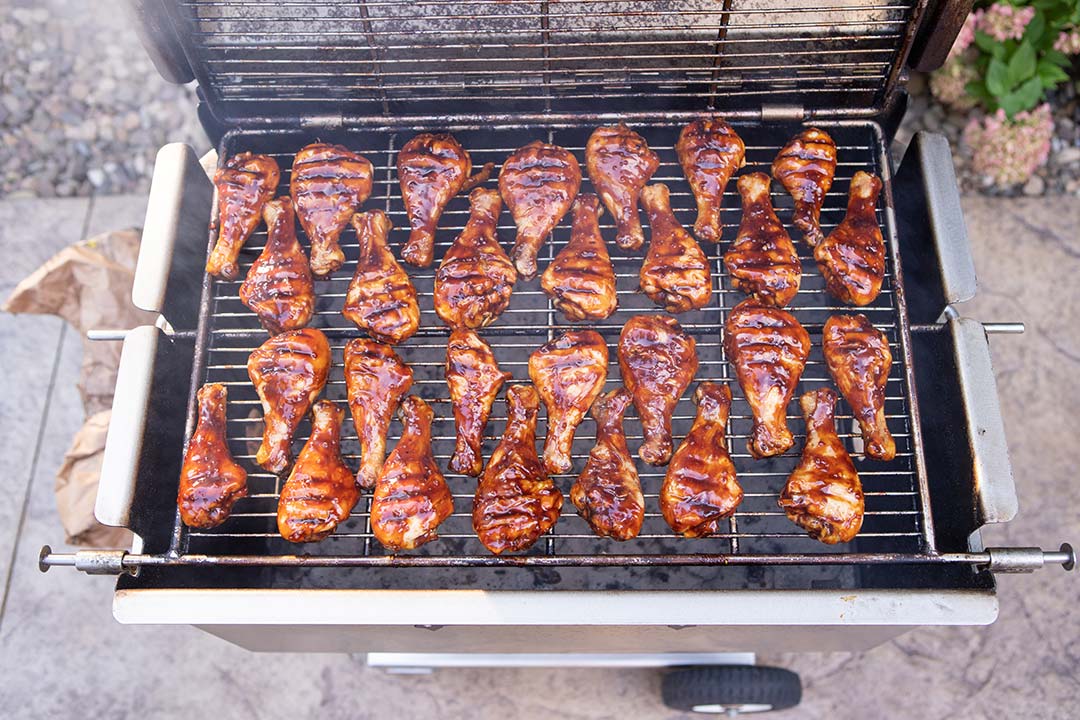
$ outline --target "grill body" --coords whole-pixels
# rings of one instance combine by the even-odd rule
[[[862,168],[885,180],[877,217],[890,250],[884,291],[864,312],[888,337],[894,358],[886,394],[888,422],[899,446],[896,461],[876,464],[864,458],[848,406],[841,403],[837,427],[856,460],[867,498],[864,532],[847,546],[825,547],[802,535],[775,504],[798,455],[754,462],[745,449],[751,417],[721,343],[726,314],[742,299],[719,260],[739,225],[739,199],[732,182],[723,202],[724,243],[705,246],[715,278],[711,305],[678,318],[697,341],[701,364],[697,378],[732,382],[734,399],[727,440],[746,497],[722,533],[701,541],[673,537],[659,515],[656,499],[664,471],[639,464],[648,513],[640,538],[626,543],[594,538],[568,499],[554,531],[523,555],[494,559],[474,539],[469,519],[475,479],[446,473],[456,505],[438,540],[399,558],[387,554],[371,536],[366,496],[340,530],[321,544],[297,549],[274,532],[279,479],[253,466],[262,417],[245,369],[247,354],[266,337],[237,296],[239,282],[213,282],[202,273],[212,189],[188,149],[169,147],[159,157],[135,290],[136,305],[162,313],[170,331],[145,328],[129,337],[124,354],[145,379],[115,429],[137,449],[103,478],[98,517],[136,530],[138,543],[113,569],[122,570],[113,610],[122,622],[191,623],[252,649],[423,652],[620,652],[834,650],[870,647],[919,624],[989,624],[997,614],[992,575],[972,562],[983,522],[1008,519],[1010,479],[1000,428],[975,416],[971,389],[992,383],[984,345],[961,319],[937,323],[948,306],[973,290],[961,217],[941,205],[956,193],[947,149],[918,140],[895,176],[889,154],[890,124],[902,107],[904,63],[946,3],[923,0],[832,0],[828,3],[535,1],[263,3],[240,0],[136,1],[154,58],[167,77],[199,80],[202,118],[222,158],[244,150],[272,154],[281,166],[284,195],[292,153],[313,139],[342,143],[370,158],[377,171],[368,207],[386,210],[395,225],[389,244],[399,248],[407,228],[394,169],[397,148],[419,130],[451,130],[479,163],[496,162],[535,138],[563,145],[582,159],[586,137],[599,124],[626,120],[644,135],[663,162],[653,181],[668,183],[679,222],[692,226],[695,206],[672,149],[682,124],[708,111],[730,118],[747,144],[747,171],[766,171],[779,148],[806,122],[822,126],[838,141],[840,165],[821,218],[826,232],[842,220],[850,176]],[[232,453],[249,471],[250,495],[216,531],[190,532],[179,523],[173,501],[184,441],[194,426],[194,391],[207,380],[230,386],[228,429]],[[422,303],[421,331],[398,350],[417,375],[413,391],[435,406],[435,456],[444,470],[454,439],[443,369],[446,332],[432,311],[432,271],[409,270]],[[526,382],[528,353],[572,324],[554,310],[535,281],[517,283],[509,310],[484,333],[502,367]],[[342,236],[347,265],[329,281],[318,283],[315,321],[331,340],[334,364],[324,397],[344,401],[341,347],[359,333],[339,314],[358,248],[351,227]],[[854,312],[829,297],[806,245],[797,242],[805,273],[792,311],[810,332],[814,347],[797,393],[830,383],[819,348],[822,324],[834,312]],[[627,317],[658,310],[636,290],[641,257],[613,249],[621,309],[596,327],[612,348]],[[467,220],[467,199],[458,197],[443,216],[436,242],[437,261]],[[674,413],[676,442],[686,433],[695,412],[688,392]],[[578,472],[594,438],[592,420],[585,420],[573,448]],[[506,405],[499,399],[487,430],[486,457],[502,432]],[[570,238],[565,220],[542,251],[542,267]],[[245,246],[240,269],[245,272],[266,240],[262,229]],[[791,201],[777,183],[772,197],[782,221],[790,215]],[[355,465],[359,446],[347,422],[344,457]],[[632,413],[626,425],[632,451],[641,437]],[[800,441],[804,431],[793,402],[788,422]],[[504,244],[514,236],[508,212],[498,228]],[[620,382],[613,351],[608,390]],[[555,479],[568,492],[573,474]]]

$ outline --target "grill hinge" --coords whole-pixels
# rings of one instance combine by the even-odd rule
[[[782,104],[766,103],[761,105],[761,121],[766,122],[803,121],[806,117],[806,112],[803,104]]]
[[[342,113],[307,116],[300,117],[300,125],[303,129],[316,132],[320,131],[339,130],[344,128],[345,124],[344,116]]]

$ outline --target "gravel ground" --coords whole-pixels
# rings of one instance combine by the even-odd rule
[[[166,142],[183,141],[204,149],[208,143],[196,119],[194,88],[167,84],[155,70],[135,34],[121,0],[0,0],[0,195],[7,197],[41,197],[144,192],[148,189],[155,151]]]

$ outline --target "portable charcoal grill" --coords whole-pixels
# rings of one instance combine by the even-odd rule
[[[287,195],[291,156],[314,139],[340,143],[366,156],[376,168],[373,194],[364,207],[385,209],[394,223],[390,246],[400,248],[408,229],[395,171],[397,148],[420,130],[450,130],[472,154],[474,166],[501,161],[537,137],[564,146],[583,161],[586,138],[597,125],[625,121],[644,136],[663,161],[652,182],[668,183],[676,216],[689,228],[696,208],[672,148],[683,124],[712,111],[730,120],[746,143],[747,171],[767,171],[778,150],[806,123],[825,128],[838,143],[839,169],[821,216],[826,233],[842,219],[851,175],[865,168],[885,181],[877,215],[890,250],[883,293],[871,306],[856,310],[830,298],[806,244],[797,243],[805,273],[791,310],[810,333],[814,347],[797,393],[831,384],[821,354],[821,328],[830,313],[862,311],[888,335],[894,359],[885,409],[899,452],[888,464],[861,457],[861,437],[845,402],[838,407],[838,429],[855,458],[867,499],[864,529],[852,543],[831,547],[810,540],[775,504],[805,437],[796,402],[788,408],[797,448],[783,457],[754,461],[745,448],[752,418],[720,341],[728,311],[745,296],[733,287],[721,261],[741,216],[734,181],[725,192],[723,244],[702,244],[714,265],[713,303],[678,320],[696,338],[701,364],[696,380],[731,381],[735,393],[727,439],[746,497],[722,534],[696,541],[674,537],[658,513],[657,499],[664,469],[638,464],[648,512],[640,537],[627,543],[595,538],[568,499],[554,531],[525,554],[495,558],[473,536],[470,515],[475,479],[447,472],[457,512],[440,527],[440,539],[406,554],[390,556],[370,534],[367,495],[334,535],[315,545],[293,546],[277,535],[275,517],[281,479],[253,465],[262,417],[245,361],[267,335],[237,296],[240,281],[213,281],[203,273],[214,190],[190,147],[170,144],[158,154],[133,298],[138,307],[162,314],[158,325],[127,330],[97,507],[99,520],[137,533],[131,551],[42,552],[42,570],[57,564],[119,576],[113,612],[122,623],[191,623],[248,648],[443,653],[635,653],[670,665],[716,661],[677,652],[864,649],[920,624],[989,624],[997,615],[993,572],[1030,571],[1047,563],[1074,564],[1073,549],[983,548],[979,528],[1012,519],[1017,504],[984,333],[1023,329],[1019,324],[983,324],[960,317],[953,305],[974,296],[975,280],[947,144],[941,136],[918,134],[894,174],[888,148],[904,106],[906,69],[940,65],[971,3],[919,0],[556,2],[523,0],[291,2],[137,0],[132,3],[145,44],[163,76],[178,83],[198,79],[201,118],[222,159],[245,150],[272,155],[282,168],[281,195]],[[194,427],[195,391],[206,381],[227,384],[230,449],[249,472],[249,495],[219,529],[192,532],[179,522],[174,501],[184,442]],[[535,280],[517,282],[509,309],[483,333],[514,382],[528,382],[528,353],[569,327],[595,327],[612,347],[608,390],[620,384],[614,344],[629,316],[659,311],[636,288],[642,255],[613,248],[620,310],[602,323],[572,324],[554,310]],[[413,391],[433,404],[435,457],[445,471],[455,431],[443,371],[447,331],[432,311],[433,270],[408,269],[421,298],[421,332],[397,349],[416,374]],[[345,402],[341,348],[359,333],[340,313],[358,249],[352,228],[341,237],[347,263],[331,280],[317,283],[314,321],[330,337],[334,363],[324,397]],[[468,201],[458,196],[442,216],[436,246],[436,263],[468,219]],[[579,472],[596,436],[591,418],[576,433],[574,470]],[[684,436],[696,412],[688,391],[674,414],[675,439]],[[501,435],[507,417],[500,398],[487,429],[486,458]],[[260,228],[240,256],[243,275],[266,241]],[[549,261],[570,238],[565,219],[543,251]],[[791,199],[776,182],[771,192],[781,220],[790,220]],[[356,467],[359,448],[351,422],[344,431],[345,458]],[[640,427],[631,410],[625,427],[632,450],[641,441]],[[506,211],[499,228],[504,244],[515,234]],[[409,665],[408,656],[372,658],[382,664]],[[614,230],[607,214],[600,225],[609,242]],[[556,477],[567,496],[573,474]],[[544,625],[542,644],[528,629]]]

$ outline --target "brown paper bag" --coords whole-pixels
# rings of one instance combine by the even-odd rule
[[[83,358],[78,385],[88,419],[76,436],[56,477],[55,490],[59,513],[69,543],[102,547],[125,547],[130,545],[130,531],[102,526],[93,515],[101,464],[122,344],[118,342],[92,342],[85,339],[86,331],[93,328],[113,328],[126,329],[155,322],[156,315],[135,309],[130,300],[141,235],[137,228],[102,234],[71,246],[59,252],[18,285],[2,307],[6,312],[56,315],[66,320],[83,338]]]
[[[94,511],[103,455],[111,410],[106,410],[90,416],[81,429],[77,432],[57,474],[55,484],[55,494],[60,518],[66,534],[68,544],[115,548],[131,547],[131,534],[127,529],[104,526],[96,521]]]

